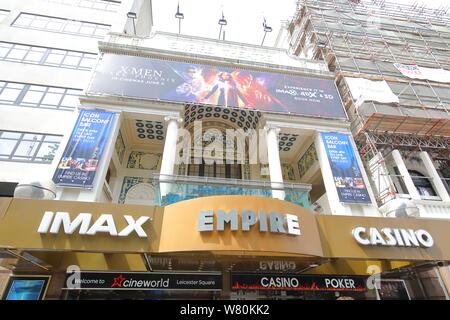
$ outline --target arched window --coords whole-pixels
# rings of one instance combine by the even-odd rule
[[[408,170],[409,173],[411,177],[416,188],[421,196],[437,196],[437,195],[429,179],[419,172],[415,170]]]

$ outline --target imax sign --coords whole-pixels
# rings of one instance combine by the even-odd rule
[[[141,216],[136,220],[131,216],[127,215],[123,215],[123,219],[125,219],[128,225],[119,232],[118,232],[113,215],[109,214],[101,214],[94,222],[91,213],[79,213],[72,221],[68,212],[56,212],[46,211],[42,219],[37,232],[44,234],[56,234],[60,232],[61,226],[65,234],[73,234],[78,228],[78,233],[81,235],[95,235],[98,233],[108,233],[112,236],[124,237],[129,236],[132,232],[136,232],[137,235],[142,238],[146,238],[147,236],[146,232],[142,229],[142,225],[149,220],[152,220],[147,216]]]

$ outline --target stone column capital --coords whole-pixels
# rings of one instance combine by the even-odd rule
[[[275,130],[275,131],[277,134],[280,133],[281,129],[280,127],[273,124],[267,124],[264,126],[264,130],[266,131]]]
[[[164,116],[164,121],[167,122],[174,120],[175,120],[179,123],[182,123],[183,122],[183,118],[182,118],[178,116]]]

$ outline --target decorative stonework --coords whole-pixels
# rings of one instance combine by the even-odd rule
[[[284,181],[289,181],[296,180],[294,171],[292,165],[288,163],[282,163],[281,166],[283,178]],[[269,165],[267,164],[260,164],[260,174],[261,178],[266,179],[270,179]]]
[[[160,121],[137,120],[135,120],[136,132],[137,137],[140,139],[146,139],[162,141],[164,140],[164,124]]]
[[[120,163],[121,163],[122,165],[125,152],[125,148],[126,148],[122,135],[120,129],[118,135],[115,145],[115,149]]]
[[[282,163],[281,165],[282,169],[283,179],[285,181],[289,181],[295,180],[295,175],[293,167],[290,163]]]
[[[305,152],[299,160],[298,162],[298,166],[299,174],[300,174],[299,178],[302,178],[311,167],[318,161],[318,157],[316,151],[314,143],[312,143]]]
[[[122,185],[121,191],[119,196],[118,203],[123,204],[127,200],[137,200],[144,201],[149,200],[156,199],[157,193],[156,195],[157,186],[156,182],[152,178],[137,177],[133,177],[125,176]],[[146,186],[133,188],[139,184],[143,184]],[[151,188],[152,192],[148,192]],[[128,196],[128,192],[132,193]]]
[[[159,170],[161,162],[162,157],[162,153],[155,153],[139,151],[131,151],[128,160],[127,164],[127,168],[141,169],[150,170]]]

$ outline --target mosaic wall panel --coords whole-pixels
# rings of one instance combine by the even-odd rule
[[[162,157],[162,153],[155,153],[139,151],[131,151],[128,160],[127,164],[127,168],[143,169],[150,170],[159,170]]]
[[[308,148],[306,151],[299,160],[298,163],[298,168],[300,176],[299,178],[302,178],[306,173],[318,160],[318,158],[314,143],[312,143]]]
[[[284,181],[295,180],[295,174],[292,165],[288,163],[281,163],[283,179]],[[266,179],[270,179],[270,175],[269,166],[268,164],[260,164],[260,174],[261,178]]]
[[[125,145],[120,129],[118,135],[116,142],[115,143],[115,149],[118,156],[118,158],[121,164],[123,163],[123,160],[125,152]]]
[[[287,163],[282,163],[281,165],[282,169],[283,179],[284,181],[295,180],[295,175],[294,170],[291,164]]]
[[[150,178],[138,177],[133,177],[125,176],[122,185],[118,201],[118,203],[122,204],[125,203],[126,198],[127,194],[130,190],[132,188],[136,185],[140,184],[141,183],[145,183],[150,185],[154,188],[155,192],[158,188],[157,184],[154,180]]]

